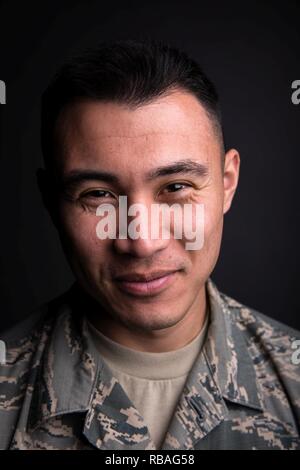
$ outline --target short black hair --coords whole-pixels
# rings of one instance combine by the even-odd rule
[[[200,65],[183,51],[160,41],[147,38],[142,40],[128,39],[102,42],[93,48],[86,49],[63,64],[57,72],[42,96],[41,123],[41,143],[46,167],[51,167],[51,162],[54,150],[54,130],[59,114],[66,105],[77,101],[83,98],[104,101],[113,101],[135,107],[145,104],[158,97],[179,88],[188,91],[198,99],[208,114],[211,120],[222,147],[222,154],[224,154],[224,142],[221,113],[218,95],[214,85],[204,73]]]

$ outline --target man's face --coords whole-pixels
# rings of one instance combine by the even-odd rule
[[[210,120],[202,106],[194,96],[179,90],[134,109],[127,106],[110,102],[82,101],[67,107],[61,114],[56,126],[59,151],[56,156],[56,166],[63,183],[63,191],[59,204],[59,228],[65,251],[77,280],[88,293],[101,304],[114,319],[129,327],[150,330],[160,329],[175,325],[183,319],[192,308],[197,308],[200,293],[215,265],[219,254],[223,223],[223,215],[229,208],[238,179],[238,154],[231,150],[226,156],[224,176],[221,164],[221,147]],[[131,204],[140,203],[150,209],[152,204],[204,204],[204,246],[198,250],[186,250],[186,239],[166,239],[99,239],[96,233],[96,227],[100,217],[96,215],[96,208],[103,203],[110,203],[116,206],[120,195],[127,196],[128,208]],[[202,164],[207,172],[190,171],[191,163]],[[153,280],[148,282],[144,277]]]

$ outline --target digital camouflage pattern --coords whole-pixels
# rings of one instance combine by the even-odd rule
[[[46,305],[23,322],[0,336],[6,342],[7,352],[6,364],[0,366],[0,449],[50,449],[131,450],[138,449],[155,450],[145,422],[95,348],[89,335],[85,317],[76,311],[72,298],[74,287],[64,295]],[[206,284],[210,313],[210,322],[205,344],[188,377],[161,449],[300,449],[300,367],[292,364],[292,341],[300,338],[299,333],[239,303],[219,291],[210,277]]]

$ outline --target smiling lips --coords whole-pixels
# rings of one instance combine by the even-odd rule
[[[160,292],[168,286],[169,286],[178,270],[171,270],[167,271],[159,271],[146,274],[133,273],[121,276],[117,276],[115,279],[122,290],[130,294],[141,296],[148,296],[156,294]]]

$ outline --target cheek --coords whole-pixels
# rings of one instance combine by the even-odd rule
[[[204,206],[205,218],[205,228],[207,232],[209,232],[214,231],[217,227],[219,223],[220,219],[222,219],[223,215],[222,206],[218,201],[219,200],[215,199],[210,202],[205,204]]]
[[[84,258],[90,261],[92,261],[102,255],[107,241],[99,240],[96,233],[96,227],[98,220],[98,218],[91,214],[63,206],[61,210],[61,221],[62,233],[64,241],[64,244],[68,252]]]
[[[187,251],[194,265],[197,265],[198,270],[202,265],[203,269],[210,268],[214,265],[218,257],[221,243],[223,224],[223,214],[221,205],[215,201],[213,202],[204,204],[202,224],[202,229],[201,236],[203,236],[203,246],[198,250]]]
[[[223,216],[222,205],[216,200],[210,204],[205,206],[204,231],[204,248],[207,250],[214,250],[219,248],[223,225]]]
[[[184,228],[187,233],[193,232],[194,233],[202,233],[204,236],[204,249],[206,244],[210,241],[211,237],[215,236],[219,233],[221,228],[220,225],[223,219],[223,214],[222,207],[217,198],[214,200],[208,201],[201,203],[199,207],[193,206],[191,211],[187,212],[188,216],[183,221]]]

